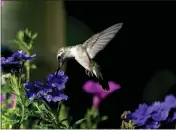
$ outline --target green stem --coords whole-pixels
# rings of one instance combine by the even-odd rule
[[[54,119],[54,123],[57,129],[59,127],[58,124],[57,115],[54,114],[52,110],[49,106],[50,105],[46,105],[48,104],[44,101],[43,102],[47,108],[49,113],[53,118]]]
[[[22,112],[22,116],[20,121],[20,125],[19,128],[23,122],[25,113],[25,101],[23,99],[22,94],[24,94],[23,91],[24,93],[24,89],[21,85],[21,76],[19,76],[18,81],[19,79],[18,83],[20,95],[21,104]]]
[[[22,107],[22,117],[20,123],[21,125],[24,119],[25,109],[23,104]]]
[[[26,61],[26,81],[29,82],[30,78],[30,61]],[[27,51],[27,55],[30,55],[29,51],[28,53]]]

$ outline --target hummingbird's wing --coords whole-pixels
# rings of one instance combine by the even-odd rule
[[[90,58],[93,59],[99,51],[103,50],[104,48],[112,39],[121,28],[123,24],[124,23],[119,23],[117,24],[116,24],[106,29],[101,32],[94,35],[86,41],[84,42],[82,46],[85,48],[86,48],[86,49],[88,53]]]

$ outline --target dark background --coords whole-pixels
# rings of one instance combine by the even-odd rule
[[[142,102],[142,95],[145,85],[157,70],[168,69],[175,73],[175,50],[176,38],[175,36],[176,28],[175,11],[176,13],[175,2],[102,2],[79,2],[73,1],[75,2],[65,2],[65,6],[67,13],[67,15],[72,16],[84,22],[96,33],[97,33],[110,26],[117,23],[122,22],[125,24],[116,36],[105,49],[105,50],[99,53],[94,60],[100,64],[103,73],[106,78],[115,82],[121,85],[121,89],[115,92],[104,100],[100,107],[100,115],[109,115],[109,120],[100,124],[99,128],[119,128],[121,121],[120,116],[123,111],[137,109],[138,104]],[[67,74],[69,77],[67,92],[70,98],[68,102],[70,106],[70,113],[75,121],[82,118],[86,112],[86,109],[91,107],[92,103],[92,96],[84,92],[81,87],[86,80],[91,79],[85,75],[84,68],[79,65],[76,61],[72,60],[68,62]],[[173,93],[175,87],[173,87],[169,93]]]

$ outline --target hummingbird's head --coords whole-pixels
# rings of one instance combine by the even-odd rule
[[[57,58],[58,60],[62,58],[63,53],[65,52],[65,48],[63,47],[59,49],[57,54]]]
[[[63,57],[64,59],[63,55],[64,57],[65,48],[63,47],[59,49],[57,54],[57,58],[59,65],[59,67],[61,67],[63,63]]]

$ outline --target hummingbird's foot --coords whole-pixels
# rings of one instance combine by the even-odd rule
[[[85,72],[89,77],[91,73],[90,71],[86,69]]]
[[[95,76],[94,75],[93,72],[89,72],[91,73],[91,77]]]

